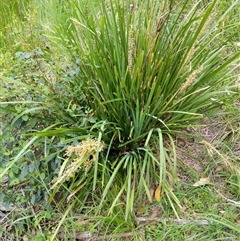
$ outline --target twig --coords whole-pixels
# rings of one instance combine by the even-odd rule
[[[90,232],[84,232],[76,234],[74,237],[71,237],[72,238],[76,239],[77,240],[89,240],[94,237],[94,234]],[[70,236],[71,235],[69,235],[62,233],[58,233],[57,237],[60,239],[61,239],[65,240],[66,238],[70,238]]]
[[[120,238],[125,238],[134,236],[135,235],[131,232],[127,232],[129,233],[123,233],[112,235],[105,235],[94,237],[88,241],[92,241],[105,240],[111,238],[111,239],[115,238],[113,239]]]
[[[194,222],[195,223],[199,225],[210,225],[211,223],[211,222],[207,220],[203,220],[195,219],[197,220],[191,219],[169,219],[159,218],[143,217],[137,217],[136,219],[138,223],[143,223],[160,222],[173,222],[178,224],[183,225]]]
[[[134,233],[130,232],[126,233],[122,233],[110,235],[97,235],[93,233],[89,232],[82,232],[84,233],[80,233],[73,237],[70,237],[80,241],[91,241],[106,240],[110,238],[113,239],[121,238],[125,238],[134,236]],[[68,238],[65,234],[61,233],[57,235],[59,239],[64,239]]]
[[[230,203],[234,204],[236,206],[240,207],[240,202],[235,201],[225,197],[221,192],[216,189],[214,190],[225,200]]]
[[[226,201],[231,203],[235,205],[236,206],[240,207],[240,202],[235,201],[227,198],[225,198]]]

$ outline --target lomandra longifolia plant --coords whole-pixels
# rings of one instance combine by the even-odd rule
[[[163,197],[168,199],[174,209],[173,200],[180,205],[173,193],[174,181],[176,174],[176,155],[172,136],[207,115],[214,113],[214,109],[218,108],[231,93],[231,87],[223,85],[231,76],[230,66],[240,55],[228,55],[223,46],[218,46],[218,21],[212,19],[211,14],[216,6],[217,0],[213,1],[207,5],[200,1],[190,5],[188,0],[178,2],[170,0],[161,1],[157,0],[139,0],[79,1],[69,1],[71,8],[68,19],[64,24],[55,26],[55,32],[72,57],[80,58],[80,77],[74,81],[74,90],[79,88],[84,97],[84,104],[92,110],[91,114],[96,118],[96,123],[81,129],[74,128],[53,130],[38,135],[74,134],[89,133],[88,137],[98,141],[97,149],[104,144],[104,150],[96,152],[97,157],[91,165],[92,172],[88,170],[88,180],[92,183],[81,182],[85,185],[92,185],[95,191],[97,183],[101,183],[103,191],[99,208],[108,196],[109,190],[113,191],[113,186],[119,185],[116,195],[109,212],[113,211],[114,207],[124,200],[127,218],[128,214],[133,211],[135,197],[139,200],[145,195],[151,201],[150,189],[153,183],[159,185]]]

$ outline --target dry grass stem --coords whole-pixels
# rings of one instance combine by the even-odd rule
[[[240,169],[236,167],[237,166],[233,164],[229,159],[229,158],[222,154],[212,145],[208,142],[204,140],[200,142],[206,147],[208,152],[210,156],[213,156],[214,152],[215,153],[221,158],[222,162],[225,166],[225,167],[229,169],[233,172],[239,175],[240,175]]]

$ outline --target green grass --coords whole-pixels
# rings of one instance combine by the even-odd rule
[[[188,1],[183,9],[183,15],[178,15],[183,3],[176,3],[171,17],[161,28],[162,39],[156,41],[144,30],[154,33],[156,24],[146,13],[151,13],[153,18],[158,6],[153,4],[149,9],[140,1],[134,17],[120,5],[102,5],[97,1],[84,1],[84,5],[66,5],[62,1],[29,1],[24,7],[17,1],[4,12],[5,20],[1,22],[0,79],[0,119],[0,177],[7,173],[9,180],[8,185],[0,184],[0,206],[6,208],[0,230],[0,237],[10,240],[58,240],[75,237],[83,234],[100,236],[106,240],[121,240],[125,237],[132,240],[239,240],[240,182],[239,157],[239,121],[240,111],[237,107],[240,90],[233,86],[239,73],[238,44],[240,40],[238,29],[240,23],[239,0],[233,6],[227,1],[217,1],[209,23],[203,28],[203,16],[207,17],[210,12],[206,12],[207,3],[201,0],[198,6],[195,1]],[[74,153],[67,158],[65,153],[69,146],[77,146],[90,138],[95,139],[96,149],[85,153],[80,161],[74,164],[69,178],[61,179],[78,156]],[[194,188],[194,183],[207,176],[211,182]],[[194,85],[184,86],[185,80],[194,75],[197,79]],[[158,185],[161,184],[161,201],[157,202],[155,196]],[[191,44],[196,46],[194,56],[189,60]],[[161,7],[164,13],[168,12],[168,1]],[[227,59],[235,55],[236,61],[228,65]],[[119,16],[125,14],[124,20],[115,16],[114,6]],[[189,15],[191,27],[182,17]],[[169,30],[173,41],[168,45]],[[104,142],[105,149],[100,152],[100,145]],[[172,18],[181,25],[172,25]],[[163,89],[154,87],[163,84]],[[220,102],[209,101],[210,97]],[[203,88],[209,84],[211,90]],[[186,87],[185,93],[178,94]],[[60,185],[53,188],[58,180]],[[120,79],[121,85],[115,85]],[[96,38],[101,32],[101,39]],[[221,72],[224,65],[227,69]],[[131,48],[136,49],[135,55]],[[149,62],[144,64],[146,57]],[[205,226],[199,220],[204,220]],[[38,136],[31,135],[38,132]],[[100,16],[100,21],[95,20]]]
[[[192,223],[190,224],[182,225],[171,223],[167,223],[165,224],[161,224],[153,228],[149,227],[149,234],[146,239],[147,240],[151,240],[151,238],[155,240],[197,240],[195,239],[202,240],[237,240],[237,236],[228,231],[224,226],[225,225],[218,224],[206,226],[202,226],[197,224]],[[157,229],[158,231],[154,230]]]

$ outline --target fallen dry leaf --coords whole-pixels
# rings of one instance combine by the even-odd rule
[[[240,219],[236,219],[235,222],[238,224],[240,224]]]
[[[155,193],[155,201],[160,202],[161,198],[161,186],[160,185],[156,188]]]
[[[223,166],[219,166],[215,169],[215,173],[219,173],[220,172],[224,169]]]
[[[23,241],[28,241],[29,240],[27,235],[24,235],[22,238]]]
[[[204,178],[199,178],[201,179],[192,185],[195,187],[204,186],[208,184],[210,184],[210,178],[208,177],[202,177]]]

